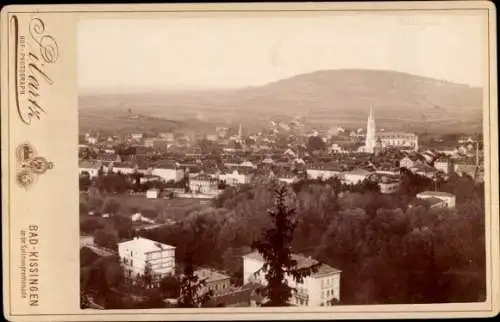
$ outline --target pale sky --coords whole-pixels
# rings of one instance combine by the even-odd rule
[[[80,89],[84,91],[163,90],[194,87],[227,88],[262,85],[299,74],[328,69],[380,69],[397,71],[482,87],[487,55],[485,44],[487,28],[484,14],[464,13],[415,13],[403,15],[399,13],[337,13],[289,17],[274,16],[249,18],[232,14],[223,18],[181,18],[137,20],[82,20],[78,26],[78,76]]]

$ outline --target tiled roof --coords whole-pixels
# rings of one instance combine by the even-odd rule
[[[296,261],[298,269],[311,267],[319,262],[311,257],[307,257],[301,254],[292,254],[292,259]],[[330,274],[334,273],[338,273],[342,272],[338,269],[334,268],[327,264],[321,263],[318,267],[318,271],[312,274],[311,273],[311,277],[319,277]],[[243,256],[249,258],[259,261],[263,262],[264,260],[261,254],[256,251],[247,254]]]
[[[154,163],[153,162],[153,167],[159,169],[177,169],[178,167],[178,165],[174,162],[176,161],[166,160],[160,160]]]
[[[210,181],[216,181],[216,179],[215,179],[210,176],[206,174],[201,173],[201,174],[196,175],[195,177],[191,178],[191,180],[195,180]]]
[[[214,297],[209,302],[216,305],[219,304],[232,305],[236,305],[242,303],[248,304],[252,300],[256,301],[260,301],[264,298],[258,295],[257,295],[255,291],[261,285],[255,284],[246,284],[241,288],[231,293],[220,296]]]
[[[443,202],[443,200],[435,197],[429,197],[431,198],[427,198],[422,201],[427,202],[432,205],[438,204]]]
[[[201,281],[201,279],[206,280],[207,283],[211,283],[210,282],[223,280],[230,279],[230,276],[227,275],[211,269],[205,268],[200,268],[193,273],[196,275]]]

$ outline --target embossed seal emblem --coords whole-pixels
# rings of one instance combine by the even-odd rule
[[[39,175],[44,174],[48,170],[54,168],[54,163],[49,161],[45,158],[41,156],[38,156],[36,151],[31,145],[27,143],[23,143],[17,147],[16,152],[16,156],[18,164],[19,169],[16,176],[16,180],[19,185],[26,188],[33,184]]]

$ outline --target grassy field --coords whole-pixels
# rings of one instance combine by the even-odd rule
[[[176,221],[180,220],[191,212],[209,206],[206,201],[195,199],[148,199],[143,196],[137,196],[125,194],[118,195],[116,194],[104,196],[103,205],[112,200],[114,200],[119,206],[118,214],[125,215],[131,215],[136,212],[140,212],[144,214],[144,212],[153,211],[158,213],[158,217],[164,220],[168,219]],[[88,204],[88,197],[83,193],[80,198],[80,202],[84,204]],[[87,214],[82,214],[80,217],[86,218],[90,217],[94,218],[98,216],[90,216]]]

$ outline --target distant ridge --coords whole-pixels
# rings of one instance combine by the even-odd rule
[[[120,94],[84,95],[80,97],[81,118],[85,116],[89,111],[97,109],[101,114],[130,109],[142,114],[170,120],[181,120],[192,118],[208,122],[226,120],[238,122],[264,122],[269,120],[297,116],[303,116],[310,122],[325,126],[364,126],[370,104],[374,106],[377,126],[395,130],[447,132],[451,131],[472,132],[482,130],[482,89],[466,85],[393,71],[350,69],[324,70],[295,76],[262,86],[237,89],[178,91]]]

